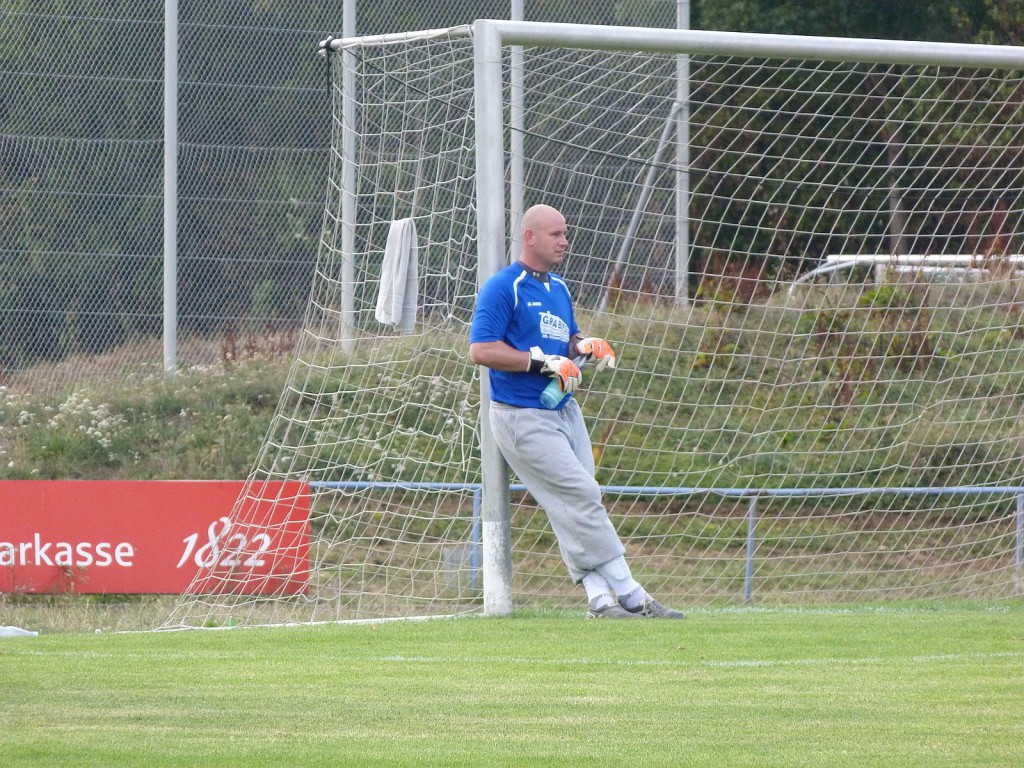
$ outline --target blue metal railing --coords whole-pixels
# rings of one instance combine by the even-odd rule
[[[758,516],[757,501],[764,498],[827,497],[867,495],[921,496],[982,495],[1012,496],[1016,499],[1015,528],[1015,583],[1017,591],[1024,592],[1024,486],[984,486],[914,487],[891,486],[842,488],[782,488],[772,489],[677,487],[661,486],[619,486],[602,486],[605,495],[626,496],[670,496],[711,495],[748,499],[747,529],[744,588],[744,602],[752,600],[755,568],[756,535]],[[475,584],[480,567],[480,510],[482,486],[478,483],[377,482],[368,481],[314,481],[309,484],[312,489],[341,490],[392,489],[414,491],[457,491],[472,492],[473,507],[470,566]],[[525,485],[511,484],[510,491],[526,491]]]

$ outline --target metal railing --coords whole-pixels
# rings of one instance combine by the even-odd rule
[[[768,489],[609,485],[602,487],[605,495],[651,497],[707,495],[746,499],[748,503],[744,583],[744,603],[752,600],[756,558],[758,511],[758,500],[769,498],[831,497],[869,495],[922,496],[930,495],[941,496],[1011,496],[1015,498],[1015,590],[1024,594],[1024,486],[992,486],[906,487],[900,486],[833,488],[788,488]],[[480,483],[437,483],[350,481],[312,481],[310,489],[343,490],[392,489],[414,491],[455,491],[472,492],[473,512],[470,540],[471,547],[470,566],[474,584],[480,572],[481,527],[480,514],[482,487]],[[510,484],[509,491],[526,492],[526,487],[520,484]]]

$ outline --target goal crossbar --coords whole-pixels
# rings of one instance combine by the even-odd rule
[[[1024,67],[1024,46],[995,46],[978,44],[917,41],[873,40],[837,37],[613,26],[598,26],[562,23],[478,19],[472,25],[348,38],[329,38],[320,44],[337,52],[345,48],[405,42],[442,36],[474,35],[480,37],[495,36],[498,45],[540,46],[604,50],[629,50],[664,53],[733,55],[772,58],[810,58],[823,60],[899,64],[951,64],[980,67]]]

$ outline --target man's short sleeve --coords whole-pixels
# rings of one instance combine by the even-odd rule
[[[507,287],[503,274],[499,273],[486,281],[479,294],[470,329],[469,343],[500,341],[504,339],[513,316],[513,294]]]

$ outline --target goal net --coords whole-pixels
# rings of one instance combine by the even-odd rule
[[[289,564],[290,578],[256,584],[238,557],[228,569],[215,556],[231,543],[211,541],[213,555],[165,626],[379,619],[481,611],[485,601],[481,512],[492,503],[481,483],[480,372],[467,360],[468,330],[479,279],[515,253],[519,215],[537,201],[559,207],[570,225],[570,252],[562,269],[587,334],[608,338],[620,353],[618,369],[584,374],[581,399],[608,508],[639,581],[674,605],[797,604],[964,597],[992,599],[1020,594],[1024,439],[1024,303],[1021,272],[1024,184],[1024,49],[527,24],[507,25],[495,62],[473,54],[497,22],[468,28],[325,42],[334,104],[334,144],[319,256],[300,343],[276,414],[235,514],[237,526],[270,526],[249,514],[269,481],[300,481],[310,488],[307,551],[264,551],[267,560]],[[544,513],[510,477],[511,592],[517,607],[583,610],[583,591],[569,581]],[[498,80],[478,81],[485,66],[499,67]],[[476,111],[493,97],[493,115]]]

